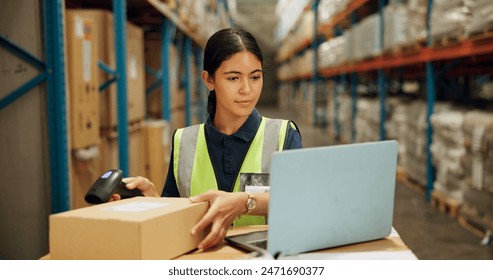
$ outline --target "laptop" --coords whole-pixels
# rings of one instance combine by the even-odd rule
[[[270,176],[270,192],[268,222],[268,230],[232,236],[228,236],[225,240],[241,248],[251,251],[263,252],[268,251],[273,257],[280,254],[284,256],[384,238],[390,235],[392,228],[398,147],[398,143],[392,140],[289,150],[273,153]],[[262,248],[262,244],[266,244],[266,248]]]

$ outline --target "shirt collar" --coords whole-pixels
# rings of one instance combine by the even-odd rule
[[[251,141],[254,137],[260,124],[261,116],[257,109],[254,109],[245,122],[240,128],[240,129],[231,136],[242,140],[245,142]],[[210,140],[215,144],[218,145],[222,142],[227,135],[217,130],[214,126],[210,117],[208,117],[206,123],[205,127],[208,138]]]

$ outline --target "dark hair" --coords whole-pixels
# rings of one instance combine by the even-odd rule
[[[216,71],[220,66],[222,62],[228,60],[235,54],[243,51],[247,51],[255,55],[263,66],[263,56],[255,38],[248,32],[244,30],[235,28],[227,28],[216,32],[208,40],[204,51],[203,70],[208,72],[209,77],[213,77]],[[215,92],[214,90],[209,93],[208,99],[207,110],[212,120],[215,115],[216,99]]]

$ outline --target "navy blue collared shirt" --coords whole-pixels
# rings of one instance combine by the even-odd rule
[[[232,192],[235,180],[250,145],[259,127],[262,117],[255,108],[246,121],[237,132],[231,135],[227,135],[217,130],[214,126],[211,119],[209,117],[205,124],[205,136],[209,153],[216,177],[218,185],[218,189],[223,191]],[[165,197],[180,197],[174,175],[173,166],[173,150],[172,148],[170,159],[168,173],[162,194]],[[302,148],[302,143],[301,136],[298,130],[289,125],[289,128],[284,149],[291,149]]]

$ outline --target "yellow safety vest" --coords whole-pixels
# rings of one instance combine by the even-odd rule
[[[205,137],[205,125],[201,124],[179,129],[175,133],[174,140],[173,153],[173,167],[175,179],[181,197],[187,197],[197,195],[212,189],[218,190],[215,174],[209,154]],[[261,123],[245,157],[235,181],[233,191],[238,192],[240,188],[240,173],[269,173],[270,169],[270,164],[273,152],[283,150],[289,121],[262,117]],[[267,224],[264,216],[242,216],[234,221],[234,225],[244,225]],[[193,168],[197,166],[201,168]]]

